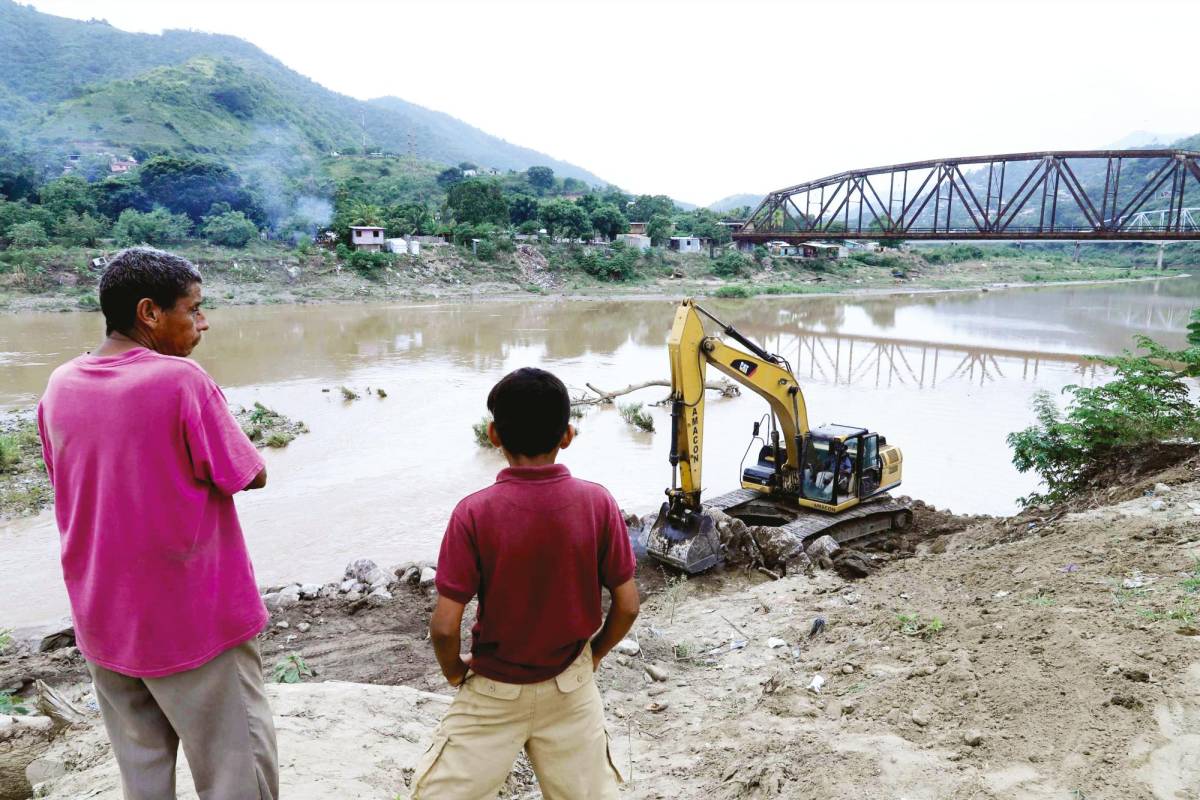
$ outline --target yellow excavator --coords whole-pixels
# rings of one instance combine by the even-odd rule
[[[911,511],[886,493],[901,483],[902,453],[882,436],[865,428],[831,424],[810,430],[803,394],[788,362],[781,356],[772,354],[689,299],[679,305],[668,341],[671,375],[671,446],[672,486],[646,541],[649,555],[688,573],[701,572],[723,562],[722,546],[710,511],[717,509],[748,524],[783,527],[805,544],[826,533],[843,545],[877,537],[887,531],[906,528],[912,520]],[[767,400],[771,413],[765,438],[759,421],[753,425],[753,437],[763,442],[755,464],[743,468],[740,489],[710,500],[701,500],[706,367],[710,365]],[[724,335],[747,349],[742,351],[705,332],[702,314],[718,326]]]

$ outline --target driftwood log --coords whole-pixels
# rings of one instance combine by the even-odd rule
[[[604,405],[614,403],[614,398],[652,387],[670,387],[670,380],[650,380],[628,386],[622,389],[610,391],[599,388],[589,382],[585,384],[596,396],[585,394],[573,400],[572,405]],[[705,388],[718,393],[723,397],[735,397],[741,395],[738,387],[727,379],[706,382]]]

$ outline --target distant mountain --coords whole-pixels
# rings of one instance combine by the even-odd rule
[[[392,97],[364,102],[327,90],[246,41],[234,37],[186,31],[166,31],[159,35],[128,33],[96,19],[86,22],[50,16],[8,0],[0,0],[0,134],[39,150],[55,152],[97,148],[219,154],[238,164],[293,158],[314,159],[336,149],[360,148],[365,134],[368,146],[445,164],[467,161],[502,170],[548,165],[561,177],[574,177],[599,186],[605,182],[587,170],[499,139],[452,117]]]
[[[1135,131],[1108,145],[1104,149],[1124,149],[1143,148],[1155,145],[1166,148],[1170,143],[1186,138],[1187,134],[1181,133],[1165,134],[1140,131]]]
[[[729,195],[708,205],[709,209],[716,212],[724,212],[734,210],[746,206],[755,207],[764,199],[765,195],[748,193]]]

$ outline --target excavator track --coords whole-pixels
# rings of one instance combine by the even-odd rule
[[[864,546],[874,544],[891,536],[894,531],[902,531],[912,524],[912,511],[886,493],[868,499],[853,508],[838,514],[830,514],[804,508],[784,505],[761,493],[745,489],[739,489],[703,502],[707,510],[718,510],[751,524],[774,525],[801,537],[805,546],[822,535],[829,535],[842,546]]]

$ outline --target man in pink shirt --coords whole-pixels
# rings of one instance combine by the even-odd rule
[[[255,638],[267,621],[232,496],[267,484],[263,460],[231,414],[221,390],[200,366],[186,359],[208,328],[202,309],[201,275],[188,260],[150,248],[130,248],[115,256],[100,281],[100,304],[106,320],[106,338],[96,350],[66,363],[53,372],[38,408],[38,420],[61,539],[61,559],[79,647],[88,662],[101,712],[120,768],[126,800],[174,799],[177,749],[183,745],[198,794],[204,800],[273,800],[279,794],[275,734]]]

